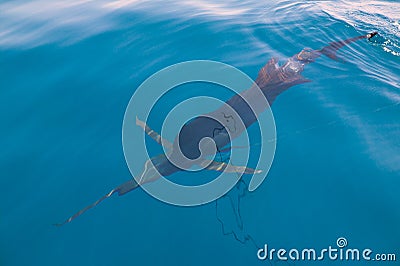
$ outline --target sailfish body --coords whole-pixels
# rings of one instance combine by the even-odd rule
[[[238,136],[247,128],[256,122],[258,116],[270,106],[265,104],[254,110],[248,105],[246,101],[253,103],[258,100],[254,91],[260,89],[271,106],[278,95],[295,85],[310,82],[310,80],[304,78],[301,74],[307,64],[314,62],[320,55],[325,55],[337,61],[336,51],[346,45],[361,39],[370,39],[378,33],[371,33],[342,41],[334,42],[319,50],[304,49],[287,60],[283,65],[279,66],[277,59],[273,58],[259,71],[255,85],[239,94],[235,95],[230,99],[223,106],[206,116],[199,116],[184,125],[172,144],[164,139],[143,122],[137,119],[136,124],[142,128],[151,137],[160,144],[171,150],[170,158],[174,158],[177,154],[179,148],[184,156],[190,159],[197,159],[201,154],[199,148],[199,144],[201,140],[207,137],[213,139],[217,147],[224,147],[230,143],[229,135],[234,137]],[[169,161],[165,155],[161,154],[148,160],[145,164],[139,183],[136,180],[132,179],[122,184],[114,189],[94,203],[81,210],[57,226],[62,225],[71,221],[113,194],[123,195],[133,190],[143,184],[156,180],[160,175],[166,177],[184,169],[179,168]],[[233,167],[223,162],[207,161],[208,165],[205,169],[221,171],[229,171],[233,172],[237,171],[238,166]],[[240,127],[228,109],[233,109],[238,115],[244,126]],[[242,166],[241,169],[243,173],[250,174],[258,173],[260,171]],[[228,122],[223,125],[214,119],[210,118],[217,114],[220,115]],[[186,165],[185,169],[191,168],[191,165]]]

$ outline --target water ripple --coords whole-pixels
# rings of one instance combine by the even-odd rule
[[[376,1],[367,1],[354,3],[350,1],[342,1],[338,2],[334,1],[319,1],[319,7],[333,17],[343,21],[347,23],[356,29],[362,31],[372,31],[377,30],[381,37],[374,40],[374,44],[381,46],[384,51],[396,56],[400,56],[400,2]]]

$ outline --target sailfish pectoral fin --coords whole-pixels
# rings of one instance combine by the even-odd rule
[[[155,131],[150,128],[144,121],[141,121],[136,115],[136,125],[137,125],[143,129],[147,135],[148,135],[159,144],[164,147],[168,149],[172,149],[173,144],[166,139],[161,137],[162,136]]]
[[[201,164],[201,166],[205,167],[205,169],[210,170],[221,172],[233,173],[254,174],[258,174],[262,172],[262,170],[255,169],[244,166],[237,166],[227,163],[208,160],[204,160]]]

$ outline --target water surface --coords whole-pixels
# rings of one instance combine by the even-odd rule
[[[150,75],[166,66],[187,60],[202,59],[221,61],[237,67],[253,78],[270,57],[278,57],[282,62],[305,47],[317,49],[331,42],[377,30],[380,35],[369,42],[364,40],[342,49],[339,54],[345,63],[335,62],[325,57],[308,66],[303,74],[314,82],[293,87],[278,98],[273,107],[277,128],[278,140],[275,160],[267,179],[255,193],[247,194],[239,200],[244,234],[250,234],[257,243],[286,248],[324,247],[335,244],[337,238],[344,235],[352,247],[369,248],[382,252],[394,252],[400,245],[400,197],[398,192],[400,172],[400,4],[395,1],[365,1],[356,4],[350,1],[228,1],[221,3],[206,1],[82,1],[7,1],[0,3],[0,90],[1,138],[0,165],[2,196],[0,207],[0,265],[269,265],[256,259],[256,249],[252,243],[241,243],[231,235],[225,235],[216,214],[216,203],[194,208],[179,208],[160,203],[139,189],[121,198],[112,198],[67,226],[58,228],[52,226],[98,198],[115,186],[131,178],[124,159],[121,142],[121,129],[125,108],[135,89]],[[222,209],[225,218],[225,234],[237,227],[232,211]],[[155,128],[161,127],[162,116],[153,121]],[[183,180],[186,176],[182,173],[175,175],[175,180]],[[212,93],[226,100],[224,91]],[[334,263],[323,261],[320,265],[329,265]]]

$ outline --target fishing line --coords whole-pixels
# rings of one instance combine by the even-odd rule
[[[241,214],[241,199],[245,197],[247,193],[246,189],[247,185],[241,177],[237,185],[229,192],[221,198],[216,200],[216,207],[215,211],[216,219],[220,222],[222,229],[223,236],[233,235],[236,240],[244,245],[249,239],[256,249],[260,249],[260,246],[251,235],[245,232],[243,220]],[[382,106],[368,111],[346,116],[344,118],[332,120],[327,122],[321,123],[289,133],[284,134],[273,139],[265,140],[268,142],[276,141],[289,136],[300,134],[316,129],[328,126],[328,127],[348,121],[352,119],[366,114],[377,113],[400,105],[400,101],[394,103]],[[221,207],[221,200],[228,198],[230,206],[235,216],[238,229],[244,234],[244,239],[240,238],[233,228],[227,232],[226,228],[226,224],[220,216],[218,211]],[[230,162],[230,150],[234,148],[248,148],[252,146],[259,146],[266,142],[252,144],[248,146],[233,146],[222,149],[217,146],[217,152],[220,160],[226,163]],[[228,153],[228,159],[223,160],[222,153]],[[277,261],[269,261],[270,265],[276,265]],[[232,196],[238,197],[236,203]],[[240,186],[245,188],[241,190]],[[234,195],[230,194],[234,193]]]
[[[316,129],[332,126],[338,124],[343,123],[350,120],[367,114],[376,113],[398,106],[400,106],[400,101],[394,103],[386,105],[367,111],[356,114],[348,115],[342,118],[333,120],[326,122],[316,124],[312,126],[301,129],[295,130],[291,132],[287,133],[283,133],[276,137],[277,138],[268,139],[262,142],[258,143],[251,144],[247,146],[233,146],[226,148],[218,150],[220,152],[226,152],[232,149],[246,149],[250,147],[259,146],[267,142],[273,142],[295,135],[300,134]]]
[[[236,241],[242,244],[246,244],[249,240],[252,243],[256,250],[263,248],[256,241],[251,234],[248,234],[244,228],[244,224],[241,213],[241,205],[242,207],[241,199],[245,197],[249,193],[247,189],[248,185],[243,179],[237,171],[236,173],[239,179],[238,183],[226,194],[220,198],[215,201],[215,213],[216,219],[220,222],[221,226],[222,233],[224,236],[233,235]],[[226,222],[220,216],[218,210],[222,209],[221,205],[224,206],[221,201],[224,200],[229,200],[229,204],[228,208],[232,208],[231,209],[235,217],[235,221],[239,231],[244,235],[242,239],[236,231],[232,227],[230,231],[226,230]],[[276,266],[278,262],[282,262],[288,265],[293,266],[296,264],[293,262],[277,260],[276,258],[273,260],[268,260],[269,265]],[[233,163],[231,161],[230,154],[228,154],[228,158],[222,161],[228,163]],[[217,152],[222,160],[222,153],[223,153],[217,145]],[[230,150],[230,148],[239,147],[244,147],[242,146],[233,146],[224,150]],[[234,196],[238,200],[235,202]]]
[[[400,105],[400,101],[394,103],[386,105],[367,111],[356,114],[348,115],[345,117],[339,119],[335,119],[327,122],[321,123],[305,128],[297,130],[291,133],[285,133],[280,136],[276,137],[278,138],[266,140],[267,142],[271,142],[276,141],[279,139],[285,138],[289,136],[300,134],[319,128],[332,126],[338,124],[343,123],[352,119],[368,114],[381,112],[381,111],[389,109]]]

